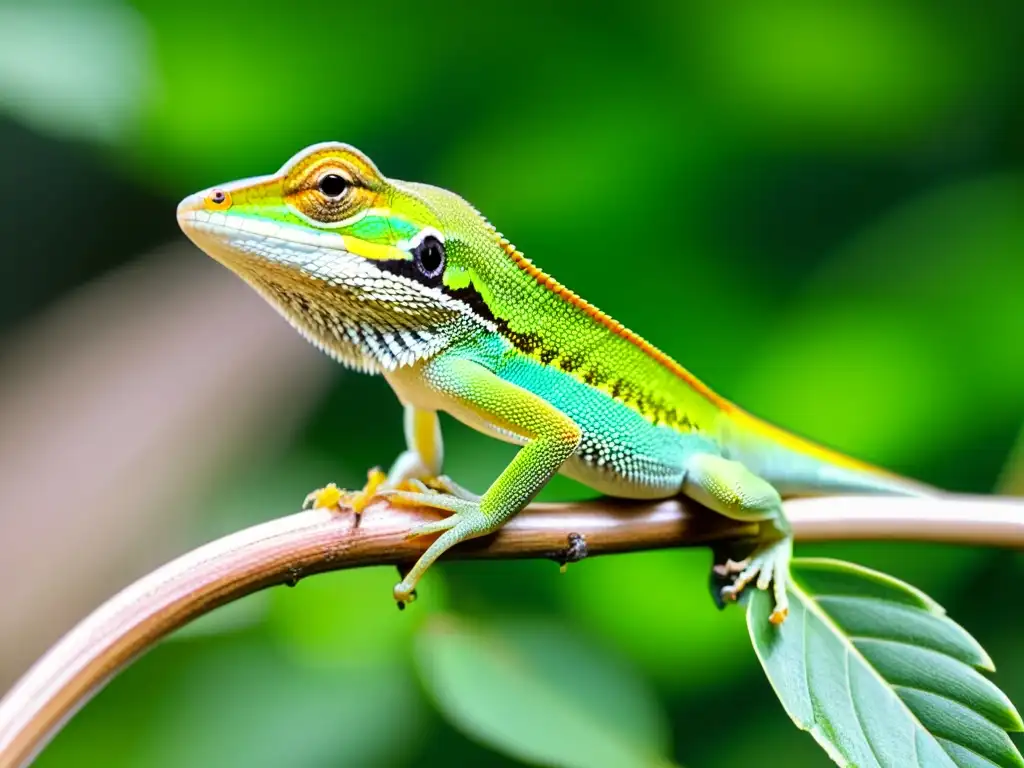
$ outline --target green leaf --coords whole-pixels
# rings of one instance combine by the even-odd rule
[[[161,768],[180,766],[208,766],[248,768],[393,765],[405,763],[416,752],[425,734],[426,712],[409,669],[401,665],[369,662],[361,668],[313,668],[292,663],[263,638],[254,635],[232,639],[216,638],[198,639],[186,649],[177,648],[173,678],[159,684],[159,697],[149,701],[145,737],[134,765]],[[175,652],[174,646],[165,646],[169,654]],[[396,729],[395,718],[399,717],[402,725]]]
[[[889,576],[841,561],[805,558],[793,562],[790,617],[778,628],[768,621],[772,599],[766,592],[754,592],[747,609],[748,626],[755,650],[775,691],[795,724],[812,735],[837,764],[863,766],[977,766],[1024,767],[1024,760],[1005,732],[1024,730],[1024,724],[1008,698],[976,669],[993,669],[988,655],[967,632],[947,617],[941,607],[923,593]]]
[[[668,727],[654,697],[641,681],[611,658],[594,650],[556,624],[532,621],[508,621],[491,628],[478,627],[451,616],[433,616],[418,638],[417,661],[423,682],[448,720],[465,734],[505,754],[533,764],[571,768],[636,768],[673,765],[664,755],[668,748]]]

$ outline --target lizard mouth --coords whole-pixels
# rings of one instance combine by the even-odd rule
[[[312,232],[271,221],[238,214],[206,210],[187,205],[192,198],[187,198],[178,208],[178,225],[199,248],[232,270],[258,267],[292,269],[303,272],[308,278],[331,280],[344,280],[349,271],[346,266],[366,260],[348,252],[340,235],[329,232]]]

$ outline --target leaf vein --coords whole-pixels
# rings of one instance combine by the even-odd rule
[[[866,602],[877,603],[885,606],[901,608],[911,611],[916,611],[928,615],[945,618],[945,614],[937,613],[919,605],[902,602],[874,596],[854,595],[837,593],[833,594],[816,594],[810,596],[818,602],[825,601],[840,602],[844,601],[857,602]]]
[[[874,759],[876,765],[882,768],[882,763],[874,746],[866,731],[861,714],[858,707],[852,690],[853,686],[850,671],[850,661],[851,653],[849,648],[847,647],[844,654],[844,671],[846,682],[846,689],[849,702],[859,729],[865,742],[869,748]]]
[[[932,695],[952,703],[960,706],[977,715],[996,728],[1001,731],[1007,731],[1004,727],[981,712],[963,702],[933,690],[909,685],[890,683],[894,690],[907,690]]]
[[[813,728],[820,728],[818,713],[819,709],[817,700],[812,691],[810,681],[809,655],[807,643],[808,612],[805,608],[802,612],[801,635],[803,665],[805,689],[808,701],[811,711],[811,722],[808,724]]]
[[[885,686],[892,690],[892,685],[880,673],[861,653],[830,614],[819,604],[815,598],[795,585],[791,585],[794,595],[800,599],[803,606],[805,614],[812,612],[826,627],[831,629],[838,641],[845,646],[848,653],[854,654],[876,678]],[[917,727],[932,739],[936,738],[921,722],[903,699],[896,694],[896,699],[904,712]]]
[[[981,754],[974,749],[955,740],[943,737],[936,737],[936,741],[942,746],[944,751],[949,755],[949,751],[943,746],[943,742],[956,745],[976,756],[987,764],[995,766],[996,764],[992,762],[989,758]],[[950,757],[952,759],[951,754]]]
[[[868,643],[882,643],[920,650],[933,652],[951,660],[962,664],[969,669],[976,669],[973,665],[969,664],[961,659],[946,652],[927,645],[923,645],[881,635],[876,636],[859,634],[849,634],[848,637],[855,643],[859,641],[864,641]]]

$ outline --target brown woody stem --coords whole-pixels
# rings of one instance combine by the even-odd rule
[[[121,669],[169,633],[217,607],[271,585],[291,583],[314,573],[373,565],[409,563],[423,550],[424,542],[404,536],[411,527],[434,518],[431,510],[376,504],[367,509],[358,527],[351,514],[318,510],[303,512],[245,529],[191,551],[135,582],[96,610],[50,649],[0,702],[0,768],[26,765],[81,706]],[[690,501],[674,499],[655,503],[630,503],[602,500],[572,504],[537,504],[524,511],[498,533],[457,547],[450,557],[491,559],[548,558],[561,562],[594,555],[672,547],[705,545],[744,538],[753,528],[709,513]],[[941,498],[839,497],[787,500],[786,511],[798,541],[894,539],[1024,548],[1024,500],[951,496]]]

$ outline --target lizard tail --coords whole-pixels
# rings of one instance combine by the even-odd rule
[[[939,489],[851,457],[786,431],[733,406],[726,415],[725,429],[728,433],[724,442],[732,448],[729,457],[740,461],[772,484],[785,496],[872,493],[919,496],[930,496],[942,493]]]

